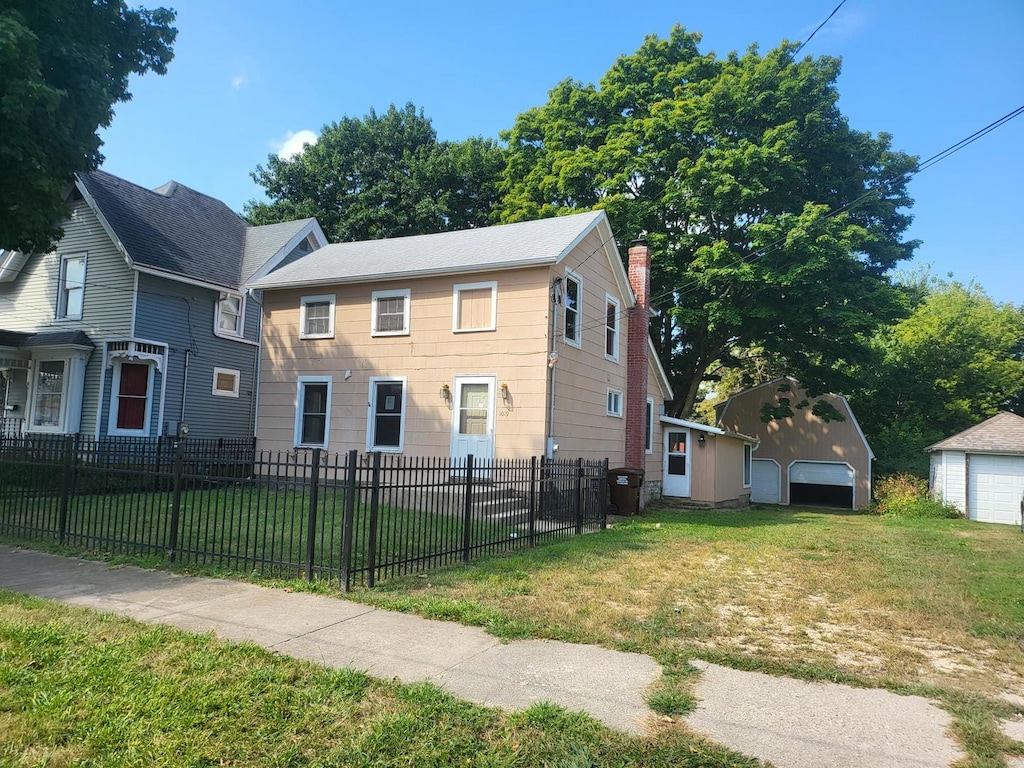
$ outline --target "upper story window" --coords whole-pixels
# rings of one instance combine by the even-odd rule
[[[335,305],[336,299],[335,294],[325,295],[303,296],[300,301],[300,338],[308,339],[333,338],[334,334]]]
[[[496,329],[496,305],[497,283],[493,281],[485,282],[458,284],[454,285],[453,332],[490,331]]]
[[[86,256],[82,254],[61,256],[57,311],[55,316],[59,319],[81,319],[83,314],[86,261]]]
[[[244,298],[241,294],[222,293],[217,305],[215,324],[215,334],[220,336],[239,337],[243,335],[244,306]]]
[[[565,280],[564,305],[564,338],[567,344],[577,347],[581,347],[582,323],[582,281],[580,277],[571,272],[567,272]]]
[[[388,291],[373,291],[372,296],[372,311],[371,334],[375,336],[396,335],[405,335],[409,334],[410,302],[410,289],[399,289]]]
[[[619,358],[619,352],[620,304],[618,300],[610,295],[606,295],[606,317],[605,340],[605,357],[611,360],[617,362]]]

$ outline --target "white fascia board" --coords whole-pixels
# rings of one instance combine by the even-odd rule
[[[95,200],[88,191],[87,187],[76,174],[76,181],[75,185],[78,190],[87,204],[96,216],[105,232],[114,244],[116,249],[120,252],[129,268],[135,269],[136,265],[125,247],[116,234],[103,214]]]
[[[665,399],[669,400],[673,399],[674,395],[672,387],[666,371],[663,367],[652,339],[648,333],[648,357],[654,368],[658,378]]]
[[[264,277],[275,269],[291,251],[311,234],[318,243],[320,248],[329,244],[327,239],[317,219],[313,218],[305,225],[283,246],[254,273],[245,281],[245,288],[249,287],[254,283]]]

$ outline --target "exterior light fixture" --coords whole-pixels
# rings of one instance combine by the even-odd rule
[[[706,439],[704,434],[703,433],[699,435],[698,440],[698,444],[700,447],[704,447],[706,443]]]
[[[452,395],[450,387],[448,383],[444,383],[440,386],[439,395],[445,402],[450,404]]]
[[[503,402],[507,403],[510,397],[509,385],[505,382],[503,382],[500,387],[500,395]]]

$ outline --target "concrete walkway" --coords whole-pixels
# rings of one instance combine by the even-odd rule
[[[239,582],[189,577],[131,567],[121,567],[0,546],[0,588],[197,632],[213,632],[224,640],[251,641],[276,652],[330,666],[358,668],[378,678],[431,682],[467,701],[516,710],[544,700],[572,710],[587,712],[612,728],[640,734],[654,716],[645,703],[646,690],[660,677],[661,667],[648,656],[551,641],[519,641],[503,644],[479,629],[381,610],[330,597],[263,588]],[[701,703],[686,721],[691,728],[741,752],[769,760],[781,768],[809,766],[947,766],[961,756],[947,735],[949,715],[923,699],[737,671],[695,661],[703,673],[696,691]]]

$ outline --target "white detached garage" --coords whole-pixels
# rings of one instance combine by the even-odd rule
[[[929,488],[936,497],[960,510],[969,518],[983,522],[1021,524],[1021,505],[1024,498],[1024,418],[1005,412],[927,448],[931,455]]]

